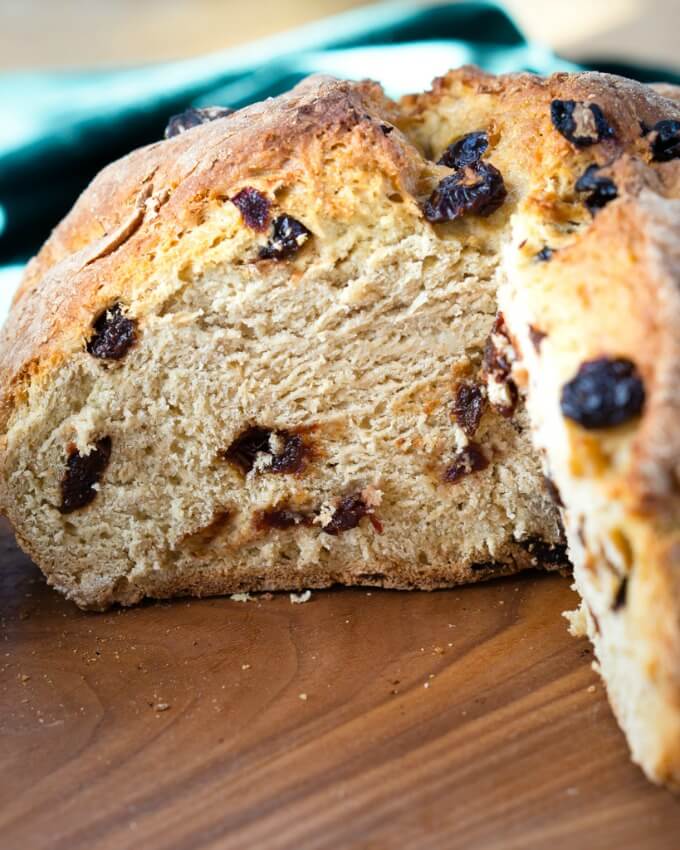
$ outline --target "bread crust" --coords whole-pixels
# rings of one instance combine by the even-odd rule
[[[0,426],[5,427],[17,398],[22,398],[26,382],[43,380],[90,335],[92,318],[116,297],[144,302],[146,282],[156,268],[155,253],[167,250],[202,220],[210,206],[234,194],[237,187],[253,182],[270,191],[302,174],[318,172],[318,140],[351,142],[351,155],[356,163],[379,161],[387,174],[409,195],[418,171],[416,160],[399,131],[386,135],[380,128],[395,116],[395,107],[374,82],[352,84],[321,75],[304,80],[292,91],[136,151],[108,166],[94,179],[27,268],[0,336]]]
[[[680,160],[653,162],[648,132],[660,120],[680,121],[677,90],[663,86],[658,89],[602,74],[556,75],[545,80],[524,75],[496,79],[469,68],[440,78],[430,93],[406,101],[414,122],[431,128],[433,112],[441,120],[460,98],[489,98],[502,126],[507,113],[515,124],[517,166],[527,177],[524,196],[515,215],[513,243],[507,254],[510,283],[500,287],[500,302],[518,357],[516,372],[527,386],[536,446],[544,453],[565,505],[565,519],[577,586],[585,601],[587,624],[614,709],[629,738],[634,757],[652,779],[678,787],[680,780],[680,308]],[[602,357],[624,357],[633,361],[642,376],[646,397],[643,416],[631,424],[594,432],[562,418],[559,391],[584,363]],[[613,131],[612,136],[582,149],[568,141],[550,123],[550,103],[555,99],[597,103]],[[614,184],[618,197],[590,215],[573,186],[589,164]],[[546,244],[554,251],[547,262],[536,261],[536,252]]]

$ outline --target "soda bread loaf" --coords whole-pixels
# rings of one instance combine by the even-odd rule
[[[375,84],[312,78],[283,97],[228,115],[196,111],[171,121],[168,138],[109,167],[95,180],[29,267],[0,341],[2,408],[1,501],[20,541],[56,586],[83,607],[100,608],[151,596],[320,587],[336,582],[429,588],[473,581],[535,565],[558,567],[565,563],[564,521],[583,607],[579,620],[593,640],[614,707],[638,761],[657,782],[680,783],[680,559],[677,426],[680,192],[680,105],[644,86],[601,74],[493,77],[465,67],[437,81],[431,92],[392,103]]]

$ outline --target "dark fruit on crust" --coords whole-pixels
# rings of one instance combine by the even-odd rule
[[[291,216],[285,214],[276,218],[273,223],[271,236],[267,244],[259,250],[259,259],[266,259],[283,260],[293,255],[298,251],[311,235],[310,231],[300,222]]]
[[[501,173],[490,163],[479,161],[467,166],[446,177],[441,181],[424,206],[424,213],[427,220],[433,223],[453,221],[467,214],[471,214],[483,217],[489,216],[501,206],[508,194]]]
[[[451,144],[444,152],[438,162],[439,165],[443,165],[450,168],[459,169],[479,161],[487,149],[489,144],[488,137],[486,133],[482,131],[476,131],[468,134]]]
[[[269,223],[271,203],[268,198],[256,189],[252,187],[246,187],[230,199],[233,204],[238,208],[245,224],[252,229],[258,231],[262,232],[266,230]]]
[[[214,107],[196,108],[189,108],[180,114],[174,115],[170,118],[166,127],[164,135],[166,139],[171,138],[197,126],[231,115],[235,111],[229,108],[225,107],[212,106]]]
[[[486,404],[486,399],[479,385],[473,381],[461,382],[456,388],[453,405],[453,414],[456,422],[463,431],[467,437],[473,437],[480,423]]]
[[[345,497],[339,502],[332,515],[329,522],[323,527],[323,531],[331,535],[336,535],[340,533],[357,527],[362,519],[369,514],[369,510],[368,506],[363,498],[360,494],[353,494]]]
[[[651,135],[651,144],[652,160],[658,162],[666,162],[680,157],[680,121],[669,119],[658,121],[648,133]]]
[[[136,324],[134,320],[129,318],[124,315],[120,304],[116,303],[101,314],[93,324],[93,334],[87,344],[87,351],[93,356],[100,359],[117,360],[123,357],[136,340]]]
[[[614,131],[609,125],[600,107],[594,103],[587,103],[571,100],[562,100],[556,99],[551,102],[551,119],[554,126],[561,135],[577,147],[586,147],[614,136]]]
[[[644,384],[634,363],[624,358],[610,358],[604,357],[583,363],[574,377],[562,387],[561,400],[561,410],[565,417],[588,429],[603,429],[623,424],[639,416],[642,411],[645,400]]]
[[[300,435],[284,430],[278,431],[258,426],[250,426],[235,439],[224,454],[225,459],[238,467],[245,475],[253,469],[258,454],[263,453],[271,456],[271,461],[264,471],[281,474],[289,474],[301,472],[304,467],[306,459],[309,453],[309,448],[304,442]],[[283,441],[283,449],[278,453],[273,453],[270,442],[272,435]]]
[[[452,462],[443,474],[443,481],[446,483],[457,483],[465,477],[471,474],[485,470],[489,466],[489,462],[479,445],[475,443],[470,443],[455,454]]]
[[[97,441],[94,448],[86,455],[81,455],[76,449],[70,452],[67,459],[65,472],[61,482],[61,504],[59,509],[62,514],[70,513],[89,504],[95,499],[97,492],[92,486],[99,482],[110,460],[112,442],[110,437],[106,436]]]
[[[611,179],[598,175],[598,166],[590,164],[575,185],[576,192],[590,192],[584,203],[593,216],[603,207],[618,196],[617,188]]]
[[[544,246],[535,256],[538,261],[543,262],[549,261],[554,253],[553,249],[548,246]]]

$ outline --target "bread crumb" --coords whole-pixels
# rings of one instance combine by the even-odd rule
[[[31,679],[30,675],[23,673],[17,676],[17,678],[23,683],[21,684],[25,684]]]
[[[307,697],[308,698],[306,693],[300,693],[299,695],[299,699],[303,701],[307,701]]]
[[[587,628],[585,612],[582,604],[575,610],[562,612],[562,616],[569,622],[568,630],[571,635],[575,637],[583,637],[587,636]]]
[[[167,711],[171,707],[169,703],[163,702],[159,702],[154,705],[154,710],[157,712],[162,712]]]
[[[230,595],[230,600],[236,602],[246,602],[251,601],[253,597],[249,593],[245,592],[246,593],[235,593]]]
[[[590,693],[594,693],[596,690],[596,686],[593,684],[591,684],[587,689],[588,692]]]
[[[290,593],[290,600],[291,604],[301,604],[305,603],[309,601],[311,597],[311,590],[307,590],[300,594]]]
[[[442,655],[444,654],[444,650],[443,647],[439,646],[435,646],[433,649],[433,654]]]
[[[243,664],[242,663],[241,668],[242,670],[246,670],[250,669],[251,665],[247,663]]]
[[[382,502],[383,492],[371,485],[368,485],[362,490],[360,494],[367,507],[376,507],[380,506]]]

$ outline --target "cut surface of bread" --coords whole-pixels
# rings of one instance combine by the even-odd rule
[[[635,758],[654,780],[680,784],[680,555],[678,475],[678,318],[680,291],[680,105],[647,87],[602,74],[496,77],[465,67],[436,81],[431,91],[392,103],[375,84],[312,78],[284,96],[230,115],[175,123],[194,128],[114,163],[97,178],[30,265],[0,342],[3,429],[0,496],[19,540],[58,588],[83,607],[99,608],[149,597],[319,587],[337,583],[432,588],[473,581],[538,565],[564,565],[563,522],[583,604],[580,621],[595,644],[603,677]]]
[[[20,538],[54,584],[81,605],[99,608],[144,597],[317,587],[337,582],[432,588],[503,574],[547,560],[555,566],[566,563],[562,532],[530,443],[526,414],[510,397],[501,404],[488,397],[484,353],[496,316],[496,277],[511,201],[493,216],[438,229],[423,217],[420,202],[450,170],[426,160],[392,123],[397,111],[376,86],[316,79],[278,100],[216,121],[139,152],[98,177],[30,269],[5,335],[4,366],[23,374],[22,399],[9,415],[5,440],[6,506]]]
[[[680,106],[628,81],[594,75],[509,80],[455,72],[437,82],[433,91],[410,101],[412,132],[437,155],[460,128],[496,126],[515,153],[514,165],[525,177],[522,196],[513,215],[501,265],[498,302],[514,350],[513,376],[527,400],[534,442],[560,502],[582,608],[572,619],[573,630],[591,637],[610,699],[637,761],[651,778],[678,787],[680,778],[680,388]]]

